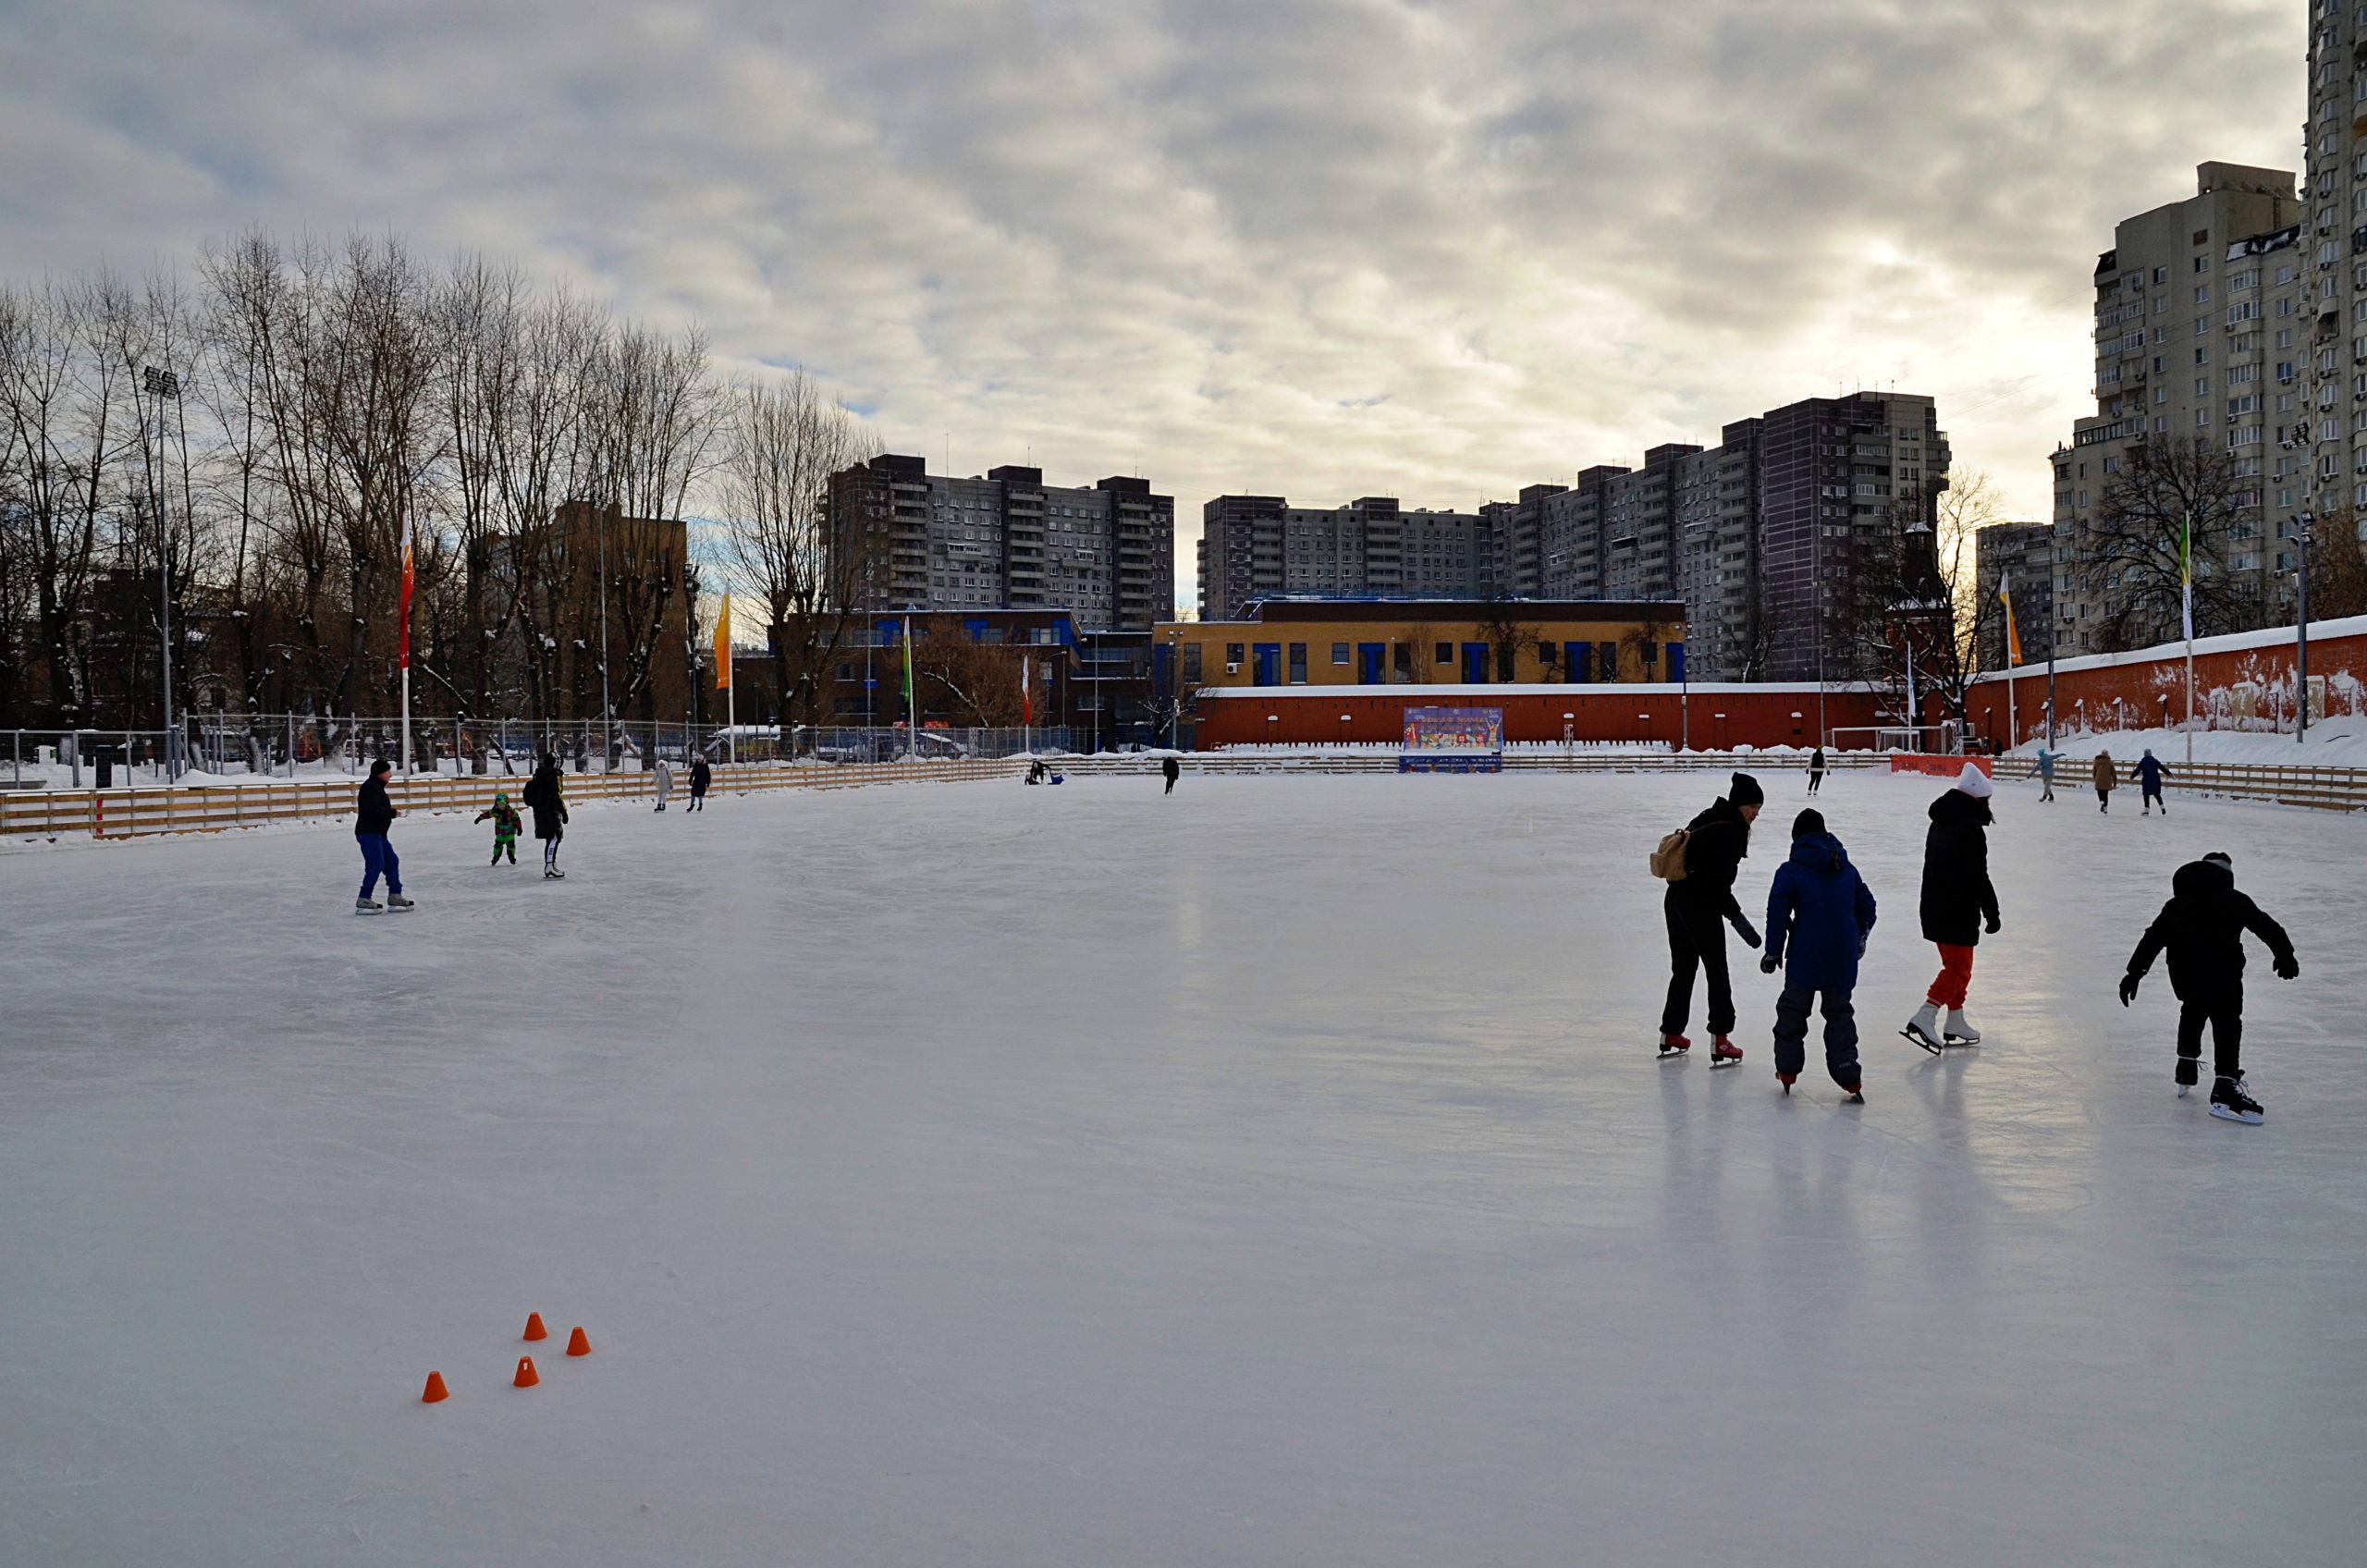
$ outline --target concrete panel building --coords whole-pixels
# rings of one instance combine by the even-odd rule
[[[2054,643],[2054,530],[2050,523],[2007,523],[1980,529],[1974,535],[1976,582],[1983,605],[1994,604],[2002,580],[2010,583],[2014,615],[2024,663],[2044,663]],[[1982,670],[2002,670],[2007,667],[2007,643],[2003,614],[1997,613],[1982,625],[1977,655]]]
[[[1197,567],[1200,612],[1204,619],[1232,619],[1258,600],[1288,595],[1427,595],[1470,598],[1487,597],[1492,587],[1492,545],[1487,519],[1475,513],[1403,508],[1395,496],[1365,496],[1333,508],[1293,508],[1280,496],[1227,495],[1205,503]]]

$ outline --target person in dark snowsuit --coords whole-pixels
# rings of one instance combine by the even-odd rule
[[[693,759],[691,774],[691,803],[686,810],[693,812],[703,812],[705,800],[712,781],[712,768],[707,759],[703,754]]]
[[[1165,781],[1164,794],[1171,794],[1180,778],[1180,764],[1177,758],[1170,756],[1163,760],[1161,769]]]
[[[1985,828],[1994,821],[1990,803],[1994,785],[1975,765],[1968,761],[1956,785],[1931,805],[1919,903],[1922,935],[1938,947],[1943,965],[1921,1007],[1901,1033],[1935,1055],[1947,1044],[1978,1046],[1981,1036],[1964,1013],[1976,948],[1984,928],[1993,936],[2001,925],[1996,894],[1988,871]]]
[[[374,913],[384,908],[405,910],[412,907],[412,901],[402,894],[399,858],[386,836],[392,822],[399,814],[389,800],[386,781],[392,766],[383,758],[374,761],[357,795],[355,836],[365,864],[365,874],[356,902],[356,913]],[[382,873],[387,882],[388,897],[383,907],[372,896]]]
[[[1712,1066],[1741,1060],[1742,1053],[1729,1039],[1736,1019],[1722,925],[1730,924],[1750,949],[1761,943],[1732,892],[1741,860],[1747,856],[1749,828],[1764,802],[1763,789],[1752,776],[1738,771],[1732,776],[1729,791],[1688,823],[1684,877],[1670,884],[1662,903],[1671,952],[1672,974],[1662,1020],[1662,1056],[1689,1050],[1690,1041],[1682,1034],[1688,1021],[1696,970],[1705,973],[1708,983],[1708,1023],[1712,1035]]]
[[[1811,798],[1818,794],[1828,766],[1826,754],[1821,744],[1813,750],[1809,765],[1808,775],[1808,793]]]
[[[2211,1097],[2212,1115],[2256,1125],[2263,1120],[2262,1107],[2248,1095],[2240,1061],[2245,959],[2241,936],[2249,930],[2271,949],[2276,976],[2289,981],[2300,973],[2297,956],[2286,931],[2235,886],[2231,856],[2216,851],[2181,867],[2173,877],[2173,895],[2143,935],[2117,987],[2124,1007],[2132,1002],[2155,957],[2166,949],[2172,989],[2180,1001],[2176,1082],[2181,1098],[2197,1083],[2203,1024],[2210,1023],[2214,1041],[2215,1083]]]
[[[1828,1072],[1850,1099],[1862,1104],[1861,1075],[1852,996],[1861,958],[1876,919],[1876,900],[1820,813],[1809,808],[1795,818],[1790,858],[1774,875],[1769,899],[1761,971],[1772,974],[1780,965],[1786,975],[1777,1003],[1773,1036],[1777,1075],[1787,1095],[1805,1063],[1805,1042],[1811,1007],[1821,995]]]
[[[2163,780],[2166,770],[2148,747],[2132,770],[2140,786],[2140,796],[2143,806],[2142,815],[2150,815],[2154,806],[2159,805],[2166,816],[2166,806],[2163,792]]]
[[[561,879],[565,874],[557,868],[556,858],[569,815],[562,793],[562,783],[556,755],[547,753],[522,792],[522,799],[533,814],[534,836],[543,842],[546,879]]]
[[[510,804],[507,793],[497,793],[491,807],[478,815],[474,821],[481,823],[490,818],[496,827],[492,859],[488,864],[498,864],[506,851],[510,864],[516,864],[516,840],[522,823],[519,814]]]

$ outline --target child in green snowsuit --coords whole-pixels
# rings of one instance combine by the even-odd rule
[[[479,815],[473,821],[482,822],[490,817],[495,825],[495,839],[492,864],[499,864],[506,851],[510,864],[516,864],[516,842],[522,826],[521,815],[509,805],[508,796],[504,793],[496,795],[492,807]]]

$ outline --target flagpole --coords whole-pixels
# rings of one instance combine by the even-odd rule
[[[908,715],[907,760],[918,760],[917,742],[918,729],[916,684],[914,680],[911,619],[908,614],[904,619],[903,632],[905,678]]]
[[[2193,633],[2191,605],[2191,513],[2185,517],[2181,554],[2182,578],[2182,627],[2185,653],[2186,704],[2184,757],[2185,765],[2191,768],[2193,761],[2194,699]]]
[[[409,778],[413,771],[411,733],[410,675],[410,620],[412,588],[413,559],[411,520],[406,517],[402,557],[402,575],[399,675],[400,734],[404,778]]]

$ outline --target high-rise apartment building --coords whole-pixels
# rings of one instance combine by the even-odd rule
[[[1492,592],[1493,543],[1486,520],[1480,514],[1404,508],[1396,497],[1367,496],[1331,509],[1292,508],[1282,496],[1231,494],[1206,502],[1197,566],[1201,617],[1209,620],[1238,619],[1252,602],[1286,596],[1423,596],[1440,598],[1481,598]]]
[[[2024,663],[2044,662],[2054,645],[2055,553],[2054,529],[2048,523],[2005,523],[1979,529],[1974,535],[1976,585],[1983,609],[1977,656],[1983,670],[2007,668],[2007,638],[1998,594],[2002,580],[2010,589],[2014,618]]]
[[[957,609],[1064,609],[1084,627],[1144,630],[1172,614],[1173,507],[1171,497],[1152,494],[1146,480],[1121,476],[1103,479],[1091,488],[1047,486],[1039,468],[1011,465],[966,479],[929,474],[921,457],[888,454],[832,476],[829,492],[830,545],[852,607],[877,611]]]
[[[2253,625],[2290,611],[2290,519],[2316,486],[2310,441],[2294,437],[2349,424],[2350,399],[2326,403],[2334,386],[2312,367],[2335,352],[2323,310],[2337,309],[2324,246],[2311,243],[2290,172],[2209,162],[2199,166],[2197,195],[2123,221],[2095,267],[2095,414],[2076,421],[2071,443],[2054,452],[2054,649],[2059,655],[2135,647],[2177,635],[2177,609],[2164,594],[2130,593],[2111,563],[2128,552],[2107,517],[2107,495],[2146,444],[2180,443],[2227,455],[2230,483],[2205,512],[2226,519],[2198,542],[2199,570],[2226,575]]]

